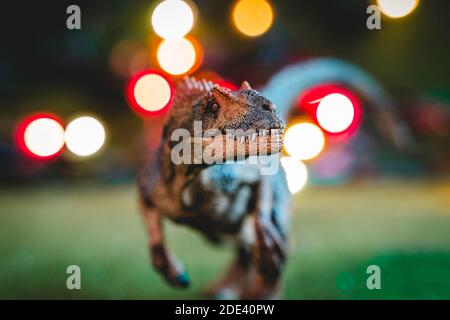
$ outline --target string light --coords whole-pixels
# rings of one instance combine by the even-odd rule
[[[66,145],[69,150],[77,156],[84,157],[95,154],[104,144],[106,135],[104,127],[100,121],[95,118],[87,116],[76,118],[76,119],[70,122],[66,129],[65,134]]]
[[[239,0],[233,8],[232,17],[233,21],[237,29],[244,34],[251,37],[255,37],[260,36],[268,31],[272,24],[274,16],[272,7],[268,1],[264,0]]]
[[[307,160],[315,157],[323,150],[325,142],[324,134],[320,128],[311,123],[304,122],[295,124],[288,128],[284,136],[284,149],[289,155],[299,160]]]
[[[344,141],[354,134],[357,130],[362,120],[362,111],[361,104],[357,95],[345,87],[325,83],[314,86],[303,91],[297,99],[297,104],[302,112],[306,112],[315,123],[322,128],[328,140],[333,142]]]
[[[172,75],[181,75],[187,73],[194,65],[196,61],[197,56],[195,48],[191,41],[185,38],[170,40],[166,40],[162,41],[157,50],[157,59],[160,66],[163,70]]]
[[[405,16],[409,14],[415,10],[419,3],[419,0],[377,0],[377,3],[382,13],[387,16],[393,18],[400,18]]]
[[[282,167],[285,171],[289,191],[293,194],[299,192],[306,185],[308,178],[308,172],[306,167],[304,163],[294,158],[289,156],[285,156],[280,159]]]
[[[173,94],[172,86],[170,80],[158,72],[151,70],[145,70],[133,76],[129,82],[127,88],[127,99],[132,109],[139,114],[144,116],[153,115],[158,115],[166,111],[170,104]]]
[[[37,114],[28,117],[21,122],[16,133],[16,144],[22,152],[32,158],[44,160],[53,158],[60,154],[64,146],[64,129],[60,120],[54,116],[49,114]]]
[[[183,37],[190,31],[193,26],[194,20],[194,15],[191,7],[186,2],[179,0],[167,0],[160,3],[153,12],[152,17],[152,25],[155,32],[164,39],[170,40],[173,39],[178,39]]]
[[[352,103],[349,98],[342,94],[337,93],[333,93],[326,96],[322,99],[318,105],[316,113],[317,120],[320,126],[325,130],[332,133],[337,133],[342,132],[348,128],[353,122],[354,116],[354,108]]]

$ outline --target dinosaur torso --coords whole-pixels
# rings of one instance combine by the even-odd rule
[[[168,168],[166,172],[156,169],[163,167],[161,158],[154,157],[146,168],[147,172],[143,173],[146,178],[146,187],[147,201],[174,222],[188,225],[204,233],[210,240],[219,241],[222,236],[233,234],[238,232],[246,216],[253,210],[255,205],[254,192],[260,178],[260,169],[258,165],[246,164],[224,164],[210,166],[187,173],[189,169],[181,166]],[[149,174],[148,170],[154,171]]]

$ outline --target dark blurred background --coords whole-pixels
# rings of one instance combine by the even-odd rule
[[[151,30],[150,16],[158,1],[129,0],[87,1],[7,1],[0,5],[0,177],[2,186],[0,193],[0,298],[197,298],[199,286],[223,268],[230,253],[206,246],[196,235],[169,226],[169,236],[178,252],[190,252],[195,246],[203,248],[195,255],[184,256],[195,282],[194,290],[182,292],[167,288],[149,268],[144,236],[135,204],[134,176],[149,140],[142,132],[151,133],[150,141],[157,139],[163,117],[143,118],[130,110],[125,97],[125,86],[134,72],[151,67],[159,70],[154,50],[161,39]],[[449,298],[450,235],[446,226],[450,225],[450,148],[450,29],[448,1],[421,1],[416,10],[406,17],[397,19],[382,18],[382,30],[368,30],[366,25],[368,1],[271,1],[275,14],[274,24],[265,35],[255,38],[244,37],[235,30],[230,20],[232,1],[194,0],[198,10],[195,26],[190,33],[202,44],[204,60],[194,74],[212,71],[236,85],[247,79],[255,87],[262,88],[276,72],[291,64],[317,57],[339,58],[357,65],[380,82],[393,99],[395,113],[411,132],[413,144],[404,149],[394,148],[372,129],[370,115],[363,119],[361,135],[369,134],[378,146],[372,150],[372,165],[357,164],[364,146],[352,150],[357,174],[330,184],[316,176],[317,164],[310,162],[310,179],[306,189],[294,197],[293,224],[294,249],[287,275],[286,298]],[[84,159],[75,158],[65,149],[60,157],[47,161],[33,160],[17,150],[13,139],[16,126],[26,115],[43,111],[57,114],[64,122],[79,114],[94,114],[102,120],[108,130],[106,144],[98,155]],[[386,285],[381,293],[368,292],[365,287],[365,267],[374,262],[386,270]],[[72,292],[65,289],[65,267],[70,264],[79,264],[86,273],[86,284],[81,292]],[[82,30],[68,30],[66,9],[72,3],[81,7]],[[209,259],[216,254],[221,259]]]
[[[141,55],[136,58],[135,68],[158,67],[153,49],[160,39],[151,29],[150,18],[155,1],[78,1],[82,14],[82,29],[69,31],[65,26],[67,17],[66,10],[71,1],[43,1],[38,5],[19,1],[3,3],[1,20],[2,46],[0,54],[0,86],[2,165],[1,175],[20,179],[22,173],[15,167],[26,160],[17,155],[11,145],[11,136],[18,119],[36,111],[54,112],[64,119],[81,112],[95,113],[105,120],[109,133],[103,168],[113,167],[115,171],[132,171],[137,161],[141,120],[127,108],[124,89],[129,76],[116,61],[122,57],[114,58],[114,49],[125,42]],[[360,66],[381,82],[395,97],[399,113],[408,120],[419,140],[428,139],[430,132],[422,132],[419,123],[420,105],[438,103],[448,105],[450,100],[449,55],[449,23],[446,15],[450,7],[446,1],[426,1],[407,17],[399,19],[382,19],[382,30],[367,30],[366,25],[368,1],[277,1],[273,3],[276,18],[273,27],[262,37],[249,39],[237,33],[230,21],[231,1],[196,1],[200,13],[191,33],[201,42],[204,53],[203,63],[197,71],[212,70],[236,84],[245,79],[257,87],[265,84],[274,73],[289,64],[318,56],[327,56],[341,58]],[[448,137],[449,109],[437,112],[444,128],[435,135]],[[52,172],[64,165],[81,166],[62,157],[57,164],[52,164]],[[62,168],[57,175],[73,175],[73,171]],[[438,155],[444,158],[442,166],[448,163],[448,151]],[[449,139],[444,139],[436,148],[446,147]],[[87,160],[83,165],[90,167],[96,164]]]

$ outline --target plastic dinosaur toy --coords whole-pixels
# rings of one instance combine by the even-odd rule
[[[287,232],[289,217],[290,196],[283,170],[279,169],[275,175],[261,175],[261,166],[245,164],[174,164],[170,156],[175,143],[169,138],[176,129],[183,128],[193,134],[196,121],[202,121],[202,132],[217,128],[222,134],[218,139],[201,139],[197,142],[202,151],[215,143],[231,142],[233,150],[215,154],[216,160],[255,155],[254,150],[264,151],[268,154],[277,153],[281,149],[282,116],[287,117],[293,109],[297,96],[314,85],[325,83],[342,84],[358,93],[365,103],[365,107],[372,110],[373,117],[383,126],[379,132],[387,132],[391,142],[398,147],[406,145],[411,138],[407,128],[397,116],[391,100],[377,81],[355,65],[337,59],[319,58],[291,65],[274,75],[260,95],[245,81],[238,90],[233,92],[204,81],[187,78],[179,83],[169,116],[164,128],[161,146],[151,157],[140,174],[139,181],[142,207],[148,231],[153,265],[172,286],[185,287],[190,283],[182,265],[168,250],[165,244],[161,224],[161,217],[165,216],[176,222],[188,225],[200,231],[214,243],[232,238],[236,245],[236,257],[222,279],[207,290],[212,298],[278,298],[280,291],[280,276],[286,260]],[[227,129],[241,129],[243,136],[227,134]],[[258,155],[258,159],[270,156]],[[266,96],[276,103],[278,108]]]
[[[139,178],[141,201],[148,232],[153,265],[170,285],[183,288],[190,284],[183,266],[169,251],[165,244],[161,222],[163,216],[177,223],[188,225],[201,232],[210,240],[217,243],[231,238],[236,243],[236,258],[223,278],[207,292],[216,298],[272,298],[278,293],[280,275],[285,261],[287,244],[286,229],[288,215],[289,195],[283,171],[279,170],[273,175],[261,175],[259,163],[238,164],[225,161],[263,154],[277,154],[280,150],[284,124],[273,103],[251,87],[247,82],[243,82],[239,90],[231,91],[203,80],[199,81],[192,78],[184,78],[177,87],[171,111],[164,127],[161,144],[142,171]],[[185,129],[194,135],[194,121],[201,121],[203,133],[214,128],[222,134],[215,137],[214,142],[207,138],[202,138],[197,142],[202,150],[214,143],[227,144],[233,148],[223,148],[224,152],[216,154],[216,162],[208,166],[203,162],[175,164],[172,158],[175,142],[170,138],[176,129]]]

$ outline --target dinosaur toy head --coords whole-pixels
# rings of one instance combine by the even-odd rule
[[[168,124],[168,131],[172,131],[178,127],[185,128],[198,137],[198,129],[194,128],[196,123],[201,123],[201,142],[197,141],[202,147],[202,154],[208,154],[216,160],[242,159],[251,155],[267,155],[280,152],[282,145],[282,135],[284,128],[284,124],[276,107],[270,100],[257,91],[251,88],[248,82],[244,81],[238,90],[232,91],[207,81],[199,81],[192,78],[186,78],[178,87],[178,97],[174,100],[173,111]]]
[[[202,107],[202,121],[204,136],[202,144],[204,148],[209,148],[210,152],[219,151],[216,158],[228,159],[239,158],[244,158],[251,155],[264,155],[276,153],[280,151],[282,144],[282,136],[284,125],[275,105],[268,99],[255,90],[245,81],[242,84],[239,90],[233,91],[223,88],[217,85],[211,88],[210,93],[206,98],[206,102]],[[209,132],[212,137],[208,139]]]

